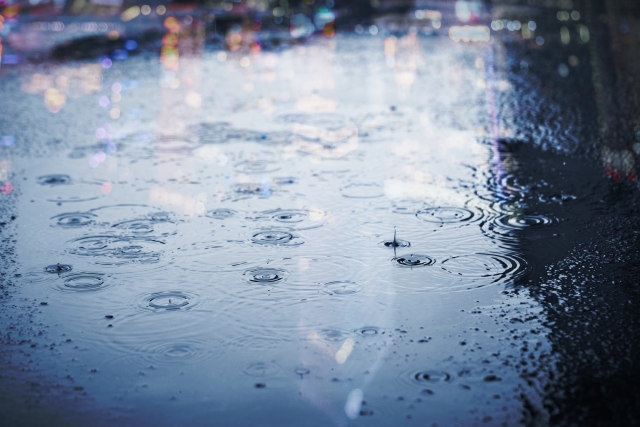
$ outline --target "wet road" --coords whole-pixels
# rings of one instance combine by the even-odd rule
[[[347,425],[353,423],[383,426],[405,423],[421,425],[634,425],[638,411],[637,331],[637,183],[606,178],[596,144],[598,105],[592,100],[576,103],[574,93],[589,94],[592,74],[578,70],[570,84],[555,69],[532,72],[547,52],[498,43],[459,44],[449,39],[410,34],[395,38],[340,34],[253,55],[178,45],[179,63],[145,51],[124,61],[27,64],[2,71],[2,131],[16,140],[2,149],[2,164],[11,180],[2,202],[2,409],[10,423],[113,425]]]

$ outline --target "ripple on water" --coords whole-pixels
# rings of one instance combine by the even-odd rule
[[[232,191],[238,195],[244,196],[263,195],[269,195],[273,191],[268,185],[264,185],[260,183],[237,183],[232,186]]]
[[[447,224],[466,224],[478,221],[482,218],[482,212],[478,210],[462,207],[431,207],[418,210],[415,215],[420,220],[425,222],[438,224],[442,225]]]
[[[250,241],[255,244],[278,246],[299,246],[305,242],[299,237],[287,230],[265,230],[254,233]]]
[[[540,228],[550,226],[558,222],[555,218],[539,214],[524,215],[522,214],[504,214],[498,216],[487,222],[482,224],[482,229],[484,233],[501,241],[515,243],[519,242],[521,237],[519,233],[519,230]]]
[[[60,174],[49,174],[51,175],[46,175],[38,177],[37,180],[38,184],[43,185],[47,185],[51,186],[71,184],[72,181],[70,175]]]
[[[242,371],[249,376],[256,377],[262,377],[271,376],[276,374],[280,372],[281,368],[274,362],[257,362],[249,365]]]
[[[216,209],[210,210],[205,213],[205,217],[222,220],[225,219],[235,216],[238,213],[234,210],[225,208],[220,208]]]
[[[212,356],[212,353],[202,341],[196,338],[191,339],[180,337],[162,339],[155,339],[141,343],[133,348],[133,353],[142,357],[150,363],[161,364],[175,364],[198,363],[206,360]],[[152,339],[156,336],[151,334]]]
[[[161,292],[156,292],[145,296],[143,300],[143,308],[155,311],[162,310],[186,310],[194,306],[194,296],[180,291],[163,291]]]
[[[437,261],[433,258],[427,255],[415,254],[405,254],[407,255],[402,255],[392,258],[393,265],[400,267],[407,268],[424,267],[432,265]]]
[[[337,329],[325,328],[327,329],[322,329],[315,334],[312,334],[311,337],[313,339],[318,337],[324,341],[339,342],[343,342],[351,336],[352,336],[352,333],[348,331]]]
[[[333,282],[328,282],[323,285],[323,290],[325,294],[332,295],[350,295],[358,293],[362,291],[363,287],[359,284],[355,282],[349,281],[331,281]]]
[[[464,277],[475,278],[487,278],[493,281],[497,281],[504,278],[514,278],[525,272],[527,268],[527,264],[525,260],[514,254],[484,253],[476,253],[467,255],[455,256],[447,259],[442,262],[442,269],[452,274]]]
[[[84,227],[89,225],[94,224],[96,215],[89,213],[73,212],[71,213],[65,213],[55,216],[51,218],[54,222],[55,225],[64,228],[77,228]]]
[[[83,272],[81,273],[74,273],[63,277],[62,284],[57,284],[57,289],[64,291],[75,292],[82,292],[95,291],[103,288],[107,286],[105,275],[98,273],[87,273]]]
[[[68,250],[70,254],[87,257],[95,257],[95,263],[103,265],[142,264],[158,263],[163,253],[161,249],[165,242],[148,237],[136,236],[132,237],[126,236],[99,235],[97,236],[87,236],[72,240],[68,243],[74,246]]]
[[[355,330],[355,333],[359,335],[359,336],[368,337],[372,337],[379,336],[385,334],[384,330],[378,327],[372,326],[366,326]]]
[[[374,183],[354,183],[346,186],[341,189],[342,196],[348,198],[355,198],[360,199],[375,198],[382,197],[384,193],[382,186]]]
[[[404,248],[409,247],[411,246],[410,242],[405,240],[399,239],[395,238],[397,239],[392,239],[383,241],[378,244],[380,247],[384,248],[388,248],[392,249],[397,248]]]
[[[276,209],[262,212],[259,219],[265,217],[297,230],[303,230],[316,228],[323,225],[324,212],[318,210],[296,209]]]
[[[260,160],[245,160],[238,163],[234,167],[237,172],[249,174],[258,174],[269,173],[277,171],[280,169],[280,165],[276,162],[268,160],[262,159]]]
[[[265,285],[277,283],[287,279],[288,273],[289,272],[283,269],[271,268],[255,268],[247,270],[243,274],[243,278],[247,283],[254,284],[261,284]]]
[[[60,274],[72,271],[72,266],[67,264],[61,264],[57,263],[59,264],[48,265],[50,266],[45,267],[45,272],[50,273]]]

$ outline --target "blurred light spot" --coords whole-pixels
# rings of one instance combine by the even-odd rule
[[[253,83],[249,82],[248,82],[243,85],[243,89],[247,92],[252,92],[254,90],[254,86]]]
[[[309,267],[309,260],[306,258],[300,258],[298,262],[298,268],[300,271],[304,271],[308,269]]]
[[[105,144],[105,149],[106,153],[110,154],[114,154],[117,150],[117,145],[113,142],[109,142]]]
[[[354,347],[354,343],[352,339],[348,338],[342,345],[335,355],[335,359],[338,364],[342,364],[346,362],[347,359],[352,352]]]
[[[414,13],[414,17],[415,15],[416,19],[420,20],[424,19],[425,15],[423,10],[416,10]]]
[[[274,17],[282,17],[284,16],[285,12],[284,8],[280,7],[275,7],[272,12]]]
[[[195,108],[199,108],[201,105],[201,97],[198,93],[194,91],[189,91],[191,92],[188,92],[185,98],[185,103],[190,107]]]
[[[105,129],[101,127],[102,128],[98,128],[95,133],[96,138],[101,139],[103,139],[106,135],[107,134]]]
[[[105,56],[102,60],[101,58],[101,64],[103,68],[108,69],[112,66],[112,61],[110,58],[106,57]]]
[[[331,112],[335,111],[338,102],[333,99],[329,98],[323,98],[318,95],[312,95],[311,97],[307,97],[301,98],[296,102],[296,108],[301,111],[310,112]]]
[[[110,30],[107,36],[109,40],[117,40],[120,36],[119,32],[115,30]]]
[[[540,46],[543,46],[545,42],[544,38],[541,36],[537,36],[536,39],[536,44]]]
[[[0,169],[0,181],[5,181],[7,179],[8,175],[8,174],[7,170],[3,169]]]
[[[13,188],[12,184],[9,182],[5,182],[0,189],[3,194],[6,195],[10,194],[12,192]]]
[[[151,11],[151,7],[148,5],[143,5],[141,8],[141,13],[144,15],[149,15]]]
[[[50,88],[45,91],[44,96],[46,105],[50,107],[57,108],[63,106],[66,101],[66,97],[56,88]]]
[[[449,36],[453,41],[458,42],[462,41],[465,42],[485,42],[489,41],[490,37],[490,29],[486,26],[470,26],[467,25],[463,26],[452,26],[449,31]]]
[[[106,195],[111,193],[112,189],[112,184],[108,182],[104,182],[101,187],[101,192]]]
[[[135,18],[140,14],[140,7],[138,6],[132,6],[121,13],[120,17],[123,22],[127,22],[130,21]]]
[[[240,63],[240,65],[244,68],[245,68],[249,67],[250,63],[250,59],[249,58],[245,56],[246,57],[241,58]]]
[[[121,113],[119,109],[115,107],[110,110],[110,117],[113,119],[117,119],[119,118]]]
[[[116,82],[111,85],[112,92],[116,93],[120,93],[122,89],[122,86],[120,82]]]
[[[479,69],[483,69],[484,67],[484,60],[481,58],[476,58],[475,63],[476,68]]]
[[[111,102],[115,103],[120,102],[121,98],[121,97],[120,93],[113,93],[111,96]]]
[[[529,21],[527,25],[527,27],[530,29],[528,30],[535,31],[537,28],[537,24],[533,21]]]
[[[297,38],[308,37],[314,32],[315,28],[313,24],[309,18],[305,15],[300,13],[292,16],[290,20],[290,33],[293,38]]]
[[[180,26],[177,19],[174,17],[167,17],[164,21],[164,25],[166,29],[173,33],[178,33],[180,29]]]
[[[354,31],[358,34],[360,35],[364,33],[364,27],[361,25],[359,24],[355,26]]]
[[[346,401],[344,409],[346,414],[348,418],[353,420],[357,419],[360,413],[362,405],[363,399],[363,392],[359,389],[353,389],[349,394]]]
[[[563,44],[569,44],[570,42],[570,33],[568,28],[566,27],[562,27],[560,32],[561,38],[561,40]]]
[[[205,211],[205,207],[204,203],[200,202],[196,202],[195,205],[195,213],[198,214],[203,214]]]
[[[589,30],[587,26],[583,25],[580,25],[579,28],[579,32],[580,38],[583,43],[588,43],[590,38],[589,34]]]
[[[219,52],[217,55],[217,57],[218,61],[223,62],[227,59],[227,54],[224,52]]]
[[[468,22],[471,17],[471,10],[467,1],[463,0],[458,0],[455,5],[455,13],[457,18],[462,22]]]
[[[106,109],[110,105],[110,101],[108,97],[106,96],[101,96],[99,99],[99,104],[101,107]]]
[[[309,215],[310,220],[315,221],[313,222],[321,221],[324,216],[324,212],[322,210],[318,209],[311,209],[309,212],[308,217]]]
[[[557,19],[561,21],[564,21],[569,20],[570,16],[569,12],[565,11],[558,11],[557,14]]]
[[[0,145],[6,147],[13,146],[16,142],[16,137],[13,135],[5,135],[0,138]]]
[[[574,55],[570,55],[568,59],[569,64],[573,67],[577,67],[579,64],[579,59]]]
[[[503,29],[504,29],[504,24],[502,20],[496,20],[491,22],[491,28],[495,31],[499,31]]]
[[[56,85],[61,88],[67,88],[69,85],[69,79],[68,77],[64,75],[61,75],[56,78]]]
[[[574,10],[574,11],[571,12],[571,18],[576,21],[580,19],[580,14],[579,12]]]
[[[138,44],[136,40],[131,40],[133,39],[125,41],[124,45],[125,49],[129,50],[130,51],[135,50],[138,46]]]
[[[557,70],[559,75],[564,78],[566,78],[569,74],[569,69],[567,65],[563,63],[559,65]]]
[[[156,13],[159,15],[164,15],[166,12],[166,7],[163,5],[158,5],[156,9]]]
[[[375,25],[371,25],[369,28],[369,33],[372,35],[377,35],[378,33],[378,27]]]

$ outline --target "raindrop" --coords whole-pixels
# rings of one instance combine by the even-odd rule
[[[235,171],[248,174],[258,174],[274,172],[280,169],[280,167],[277,163],[266,160],[245,160],[235,165]]]
[[[93,224],[96,215],[88,213],[65,213],[53,217],[50,219],[55,220],[55,225],[65,228],[77,228],[82,227]]]
[[[413,378],[416,382],[421,383],[450,383],[453,379],[451,375],[443,371],[431,370],[421,371],[413,374]]]
[[[50,186],[70,184],[71,182],[71,177],[67,175],[61,174],[53,174],[41,176],[37,178],[37,182],[41,185],[50,185]]]
[[[85,291],[93,291],[103,287],[104,283],[103,275],[99,274],[87,273],[79,273],[65,277],[64,284],[65,290],[78,291],[80,292]]]
[[[318,332],[318,336],[320,336],[323,340],[328,341],[339,342],[343,342],[350,336],[349,332],[336,329],[323,329]]]
[[[359,335],[365,337],[371,337],[384,334],[384,331],[380,328],[373,326],[368,326],[356,330],[355,332]]]
[[[289,232],[281,230],[268,230],[266,231],[262,231],[254,234],[251,240],[254,243],[264,245],[291,246],[295,246],[300,245],[303,243],[301,239]]]
[[[236,211],[229,209],[224,208],[221,208],[212,210],[206,212],[205,216],[210,218],[217,219],[226,219],[236,215]]]
[[[50,265],[44,268],[47,273],[54,273],[58,274],[67,272],[72,271],[72,266],[70,265],[65,264],[61,264],[57,263],[59,264]]]
[[[418,267],[423,267],[433,265],[436,261],[435,259],[430,257],[426,255],[414,254],[408,254],[406,255],[399,256],[392,258],[394,265],[401,267],[411,267],[409,268]]]
[[[347,198],[376,198],[385,195],[381,186],[377,184],[350,184],[341,189],[342,195]]]
[[[527,264],[524,260],[517,256],[512,254],[506,255],[494,253],[477,253],[473,254],[451,257],[442,262],[442,268],[447,272],[461,276],[467,277],[490,278],[497,280],[507,276],[514,276],[522,273],[527,269]]]
[[[419,219],[426,222],[446,224],[467,222],[471,221],[475,221],[479,219],[479,214],[474,213],[472,210],[466,208],[456,207],[435,207],[418,210],[415,216]]]
[[[190,298],[188,295],[181,292],[159,292],[151,294],[146,300],[147,306],[154,309],[171,310],[176,310],[184,308],[188,306],[190,302]]]
[[[362,286],[355,282],[349,281],[333,281],[324,284],[324,293],[331,295],[349,295],[357,293],[362,290]]]
[[[286,279],[288,273],[286,270],[271,268],[257,268],[248,270],[243,273],[244,278],[248,283],[269,284],[276,283]]]
[[[243,371],[247,375],[255,377],[259,377],[272,376],[280,371],[280,367],[276,364],[272,362],[266,362],[268,363],[260,362],[256,362],[258,363],[253,363],[246,367]]]

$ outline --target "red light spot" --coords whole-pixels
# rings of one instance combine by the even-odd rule
[[[3,194],[7,195],[11,193],[13,189],[13,187],[11,183],[9,182],[5,182],[2,186],[0,190]]]
[[[102,193],[106,195],[110,193],[112,190],[112,184],[108,182],[104,182],[101,187],[101,189]]]

